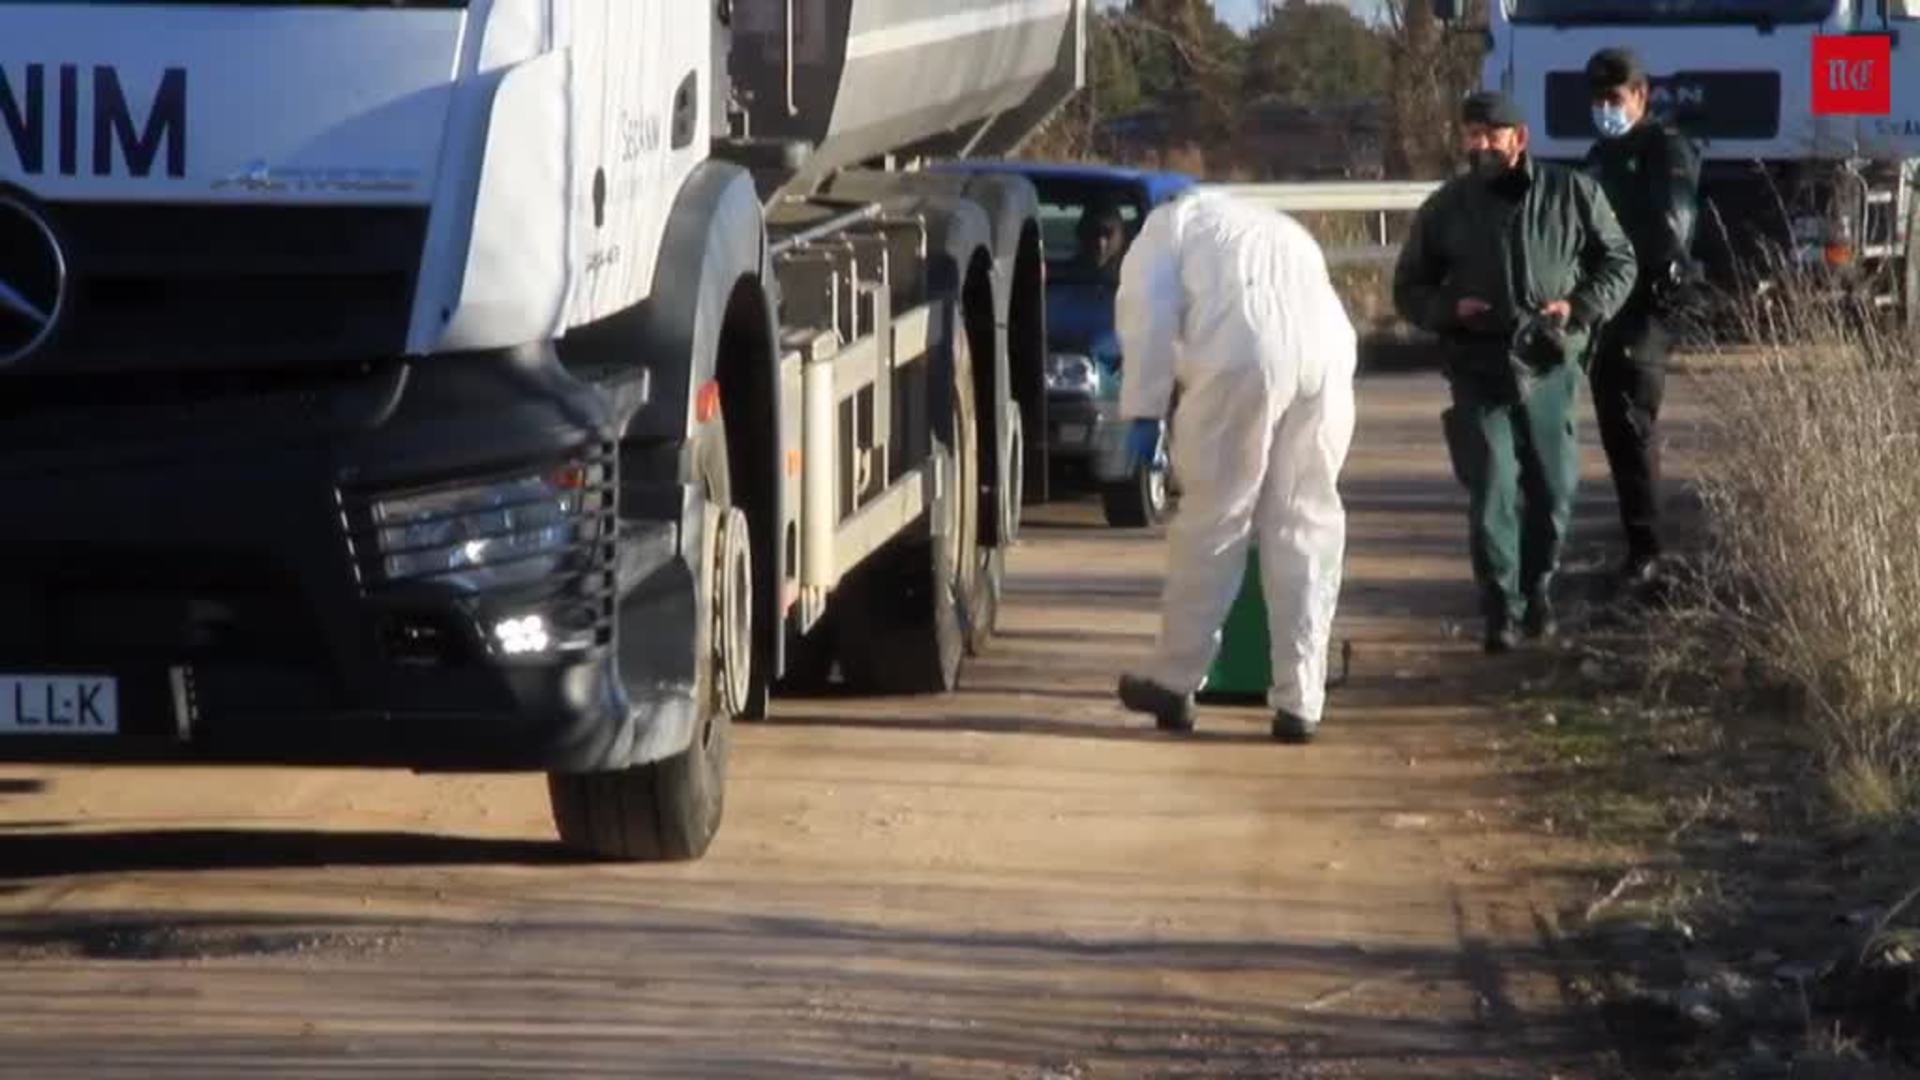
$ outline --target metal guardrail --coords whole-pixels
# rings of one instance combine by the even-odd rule
[[[1379,213],[1416,210],[1440,185],[1440,181],[1337,181],[1321,182],[1203,185],[1204,190],[1220,192],[1286,212],[1364,212]]]
[[[1220,183],[1202,185],[1205,190],[1231,195],[1253,203],[1289,213],[1367,213],[1375,215],[1375,242],[1370,245],[1343,245],[1324,248],[1330,266],[1378,265],[1392,263],[1400,247],[1389,240],[1387,214],[1414,211],[1442,184],[1438,181],[1336,181],[1318,182],[1243,184]]]

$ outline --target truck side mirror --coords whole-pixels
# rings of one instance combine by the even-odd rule
[[[1458,0],[1428,0],[1433,15],[1440,22],[1450,24],[1457,20],[1460,16]]]

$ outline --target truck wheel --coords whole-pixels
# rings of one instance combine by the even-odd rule
[[[985,651],[997,629],[1004,589],[1007,555],[1019,528],[1024,492],[1023,466],[1024,438],[1018,403],[1009,402],[1003,421],[1009,461],[1007,486],[1000,494],[1003,504],[991,510],[1001,515],[997,546],[981,545],[977,573],[972,592],[973,606],[968,622],[968,655],[979,655]]]
[[[784,694],[800,696],[821,694],[829,690],[837,657],[838,642],[833,613],[829,611],[806,635],[790,635],[787,645],[784,668],[778,688]]]
[[[1022,522],[1027,491],[1026,472],[1023,465],[1027,452],[1022,414],[1019,404],[1010,400],[1007,405],[1005,429],[1008,433],[1009,483],[1011,490],[1006,499],[1006,519],[1008,523],[1002,546],[1009,547],[1017,539]]]
[[[966,620],[978,610],[979,544],[979,499],[977,433],[971,350],[956,303],[953,318],[952,438],[933,437],[934,452],[946,465],[927,513],[928,535],[903,537],[874,554],[840,590],[839,657],[842,673],[853,688],[865,692],[887,694],[943,693],[956,688],[962,659],[971,633]]]
[[[717,415],[694,436],[691,458],[696,481],[702,488],[707,504],[699,621],[695,638],[698,660],[696,729],[688,748],[674,757],[616,772],[549,775],[550,802],[562,843],[607,859],[631,861],[695,860],[705,853],[721,824],[733,718],[744,707],[752,665],[753,567],[749,527],[744,513],[732,504],[724,417]]]

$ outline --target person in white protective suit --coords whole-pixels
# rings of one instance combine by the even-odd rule
[[[1180,198],[1151,212],[1122,264],[1115,317],[1125,364],[1120,403],[1130,454],[1136,461],[1156,452],[1175,383],[1181,387],[1171,441],[1172,466],[1184,495],[1169,529],[1170,549],[1157,650],[1146,670],[1121,677],[1118,694],[1125,708],[1152,715],[1162,730],[1191,731],[1194,698],[1217,654],[1222,626],[1242,583],[1250,540],[1257,543],[1271,638],[1273,736],[1285,742],[1307,742],[1317,730],[1324,710],[1327,654],[1345,557],[1345,512],[1337,487],[1354,428],[1355,331],[1330,280],[1321,247],[1293,218],[1217,193]]]

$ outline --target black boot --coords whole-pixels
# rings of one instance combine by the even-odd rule
[[[1498,655],[1510,652],[1520,644],[1520,636],[1505,616],[1496,616],[1488,619],[1483,644],[1484,651],[1489,655]]]
[[[1634,549],[1627,557],[1617,573],[1616,597],[1629,604],[1657,608],[1664,603],[1671,583],[1668,564],[1656,550]]]
[[[1512,651],[1519,643],[1519,635],[1513,624],[1511,613],[1503,594],[1495,590],[1488,590],[1482,594],[1482,608],[1485,620],[1485,631],[1483,639],[1483,650],[1489,655],[1503,654]]]
[[[1525,638],[1535,641],[1550,641],[1559,635],[1559,626],[1554,612],[1550,593],[1544,588],[1535,591],[1530,597],[1524,621]]]
[[[1311,742],[1317,733],[1318,723],[1309,721],[1284,709],[1278,709],[1275,713],[1272,723],[1272,737],[1279,741],[1292,744],[1306,744]]]
[[[1630,592],[1637,592],[1654,587],[1663,579],[1665,567],[1658,552],[1650,550],[1635,550],[1630,553],[1622,565],[1620,572],[1620,581],[1623,589]]]
[[[1192,695],[1180,695],[1149,679],[1123,674],[1118,683],[1118,697],[1124,707],[1131,711],[1152,715],[1158,728],[1163,731],[1182,733],[1190,732],[1194,729],[1193,700]]]

